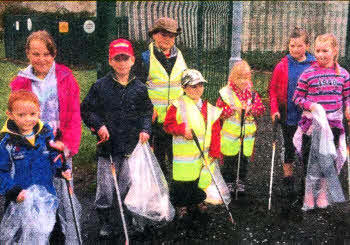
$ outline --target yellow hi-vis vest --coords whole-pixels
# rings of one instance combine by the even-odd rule
[[[166,112],[168,107],[173,101],[177,99],[183,94],[183,90],[181,86],[181,79],[182,73],[187,67],[181,52],[178,48],[177,53],[177,57],[174,66],[170,75],[170,77],[164,68],[155,56],[153,50],[154,50],[153,43],[149,44],[150,56],[150,61],[149,74],[147,80],[148,93],[151,100],[158,115],[157,123],[163,123],[165,119]]]
[[[223,124],[221,132],[221,151],[223,155],[230,156],[234,156],[238,154],[240,150],[241,143],[239,138],[241,133],[241,113],[235,112],[232,116],[226,119]],[[248,157],[252,155],[254,147],[255,140],[256,124],[253,116],[247,116],[244,121],[244,125],[242,131],[244,135],[243,148],[243,154]],[[229,86],[224,86],[219,92],[223,101],[230,106],[243,107],[240,101],[234,92]]]
[[[211,177],[206,167],[202,168],[205,164],[200,156],[200,152],[196,145],[194,140],[188,140],[182,136],[173,136],[173,179],[179,181],[193,181],[200,177],[198,186],[203,189],[207,188],[211,182]],[[193,130],[198,138],[201,148],[203,151],[208,164],[212,161],[208,154],[211,141],[211,136],[212,126],[219,117],[222,110],[207,103],[207,123],[205,123],[203,116],[193,100],[185,95],[172,103],[177,108],[176,119],[178,124],[185,122],[184,123]],[[214,171],[215,164],[213,162],[210,166],[211,171]]]

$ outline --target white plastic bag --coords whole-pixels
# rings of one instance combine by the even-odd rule
[[[129,176],[131,183],[130,188],[125,198],[124,203],[131,212],[136,215],[136,217],[140,216],[150,222],[160,222],[164,221],[168,222],[174,219],[175,211],[169,200],[169,192],[167,183],[155,156],[151,150],[148,143],[142,144],[139,142],[130,157],[126,160],[125,165],[129,167]]]
[[[58,205],[58,198],[48,192],[44,187],[36,185],[31,185],[27,190],[24,202],[20,203],[11,202],[6,210],[0,225],[0,242],[6,241],[6,244],[48,244],[48,239],[51,232],[52,231],[56,221],[56,212]]]
[[[221,174],[220,169],[215,160],[212,164],[215,164],[214,170],[212,174],[217,184],[221,194],[226,204],[229,204],[231,200],[230,193],[230,192]],[[205,200],[205,202],[215,205],[223,204],[223,203],[217,188],[213,180],[212,180],[210,185],[204,190],[206,192],[207,196]]]
[[[315,108],[312,112],[313,119],[317,121],[317,123],[320,127],[321,133],[320,142],[319,153],[325,155],[330,154],[335,156],[336,155],[336,151],[333,139],[333,134],[329,125],[325,110],[324,109],[320,104],[316,104]]]

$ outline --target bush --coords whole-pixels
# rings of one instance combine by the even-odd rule
[[[347,57],[341,57],[340,59],[339,57],[339,62],[340,66],[341,66],[346,69],[346,70],[350,72],[350,59]]]
[[[255,50],[253,51],[247,51],[242,53],[242,59],[246,60],[250,65],[253,70],[264,71],[273,71],[273,70],[276,65],[287,53],[286,51],[280,51],[276,52],[270,51],[266,51],[264,52]]]

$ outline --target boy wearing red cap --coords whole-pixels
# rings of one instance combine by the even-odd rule
[[[81,105],[81,112],[83,121],[93,132],[97,133],[99,140],[97,147],[98,162],[97,173],[97,186],[95,203],[97,211],[101,224],[100,236],[107,237],[112,235],[112,227],[109,219],[111,208],[116,207],[115,202],[115,189],[112,174],[110,168],[110,157],[111,155],[116,166],[118,182],[122,198],[124,198],[127,188],[125,178],[128,173],[121,173],[122,164],[127,155],[131,154],[139,140],[142,144],[147,141],[151,133],[151,129],[153,109],[152,103],[148,96],[147,87],[133,75],[132,68],[135,61],[134,52],[131,43],[125,39],[118,39],[111,42],[109,48],[109,64],[114,70],[93,84]],[[118,212],[115,217],[120,217]]]

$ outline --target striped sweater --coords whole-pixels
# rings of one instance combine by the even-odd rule
[[[334,68],[324,68],[319,66],[316,61],[314,64],[304,71],[300,77],[293,97],[293,101],[304,110],[310,110],[311,104],[316,103],[321,104],[327,113],[334,112],[342,108],[344,102],[349,107],[350,101],[350,84],[349,73],[343,68],[339,66],[339,74],[337,75]]]

